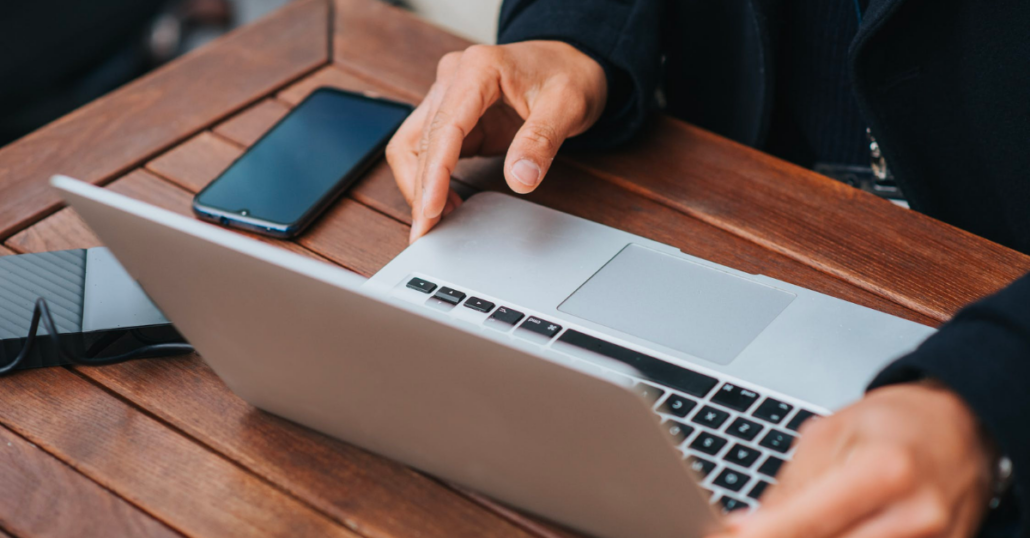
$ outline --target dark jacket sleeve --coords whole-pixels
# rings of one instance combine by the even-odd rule
[[[569,140],[568,146],[596,149],[611,147],[625,142],[639,130],[648,114],[655,106],[655,96],[661,65],[660,36],[662,0],[504,0],[500,17],[498,42],[502,44],[533,40],[556,40],[569,43],[598,61],[605,70],[609,89],[609,99],[603,116],[594,127],[584,134]]]
[[[944,384],[964,398],[1003,453],[1013,460],[1015,479],[1011,500],[1018,513],[1018,536],[1030,536],[1030,401],[1030,275],[1026,275],[999,293],[965,308],[915,351],[892,364],[873,381],[872,388],[924,378],[932,378]]]

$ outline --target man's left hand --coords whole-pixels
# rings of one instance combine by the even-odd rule
[[[858,403],[830,417],[811,421],[802,428],[801,440],[792,462],[785,467],[777,485],[767,491],[760,509],[751,514],[729,518],[727,532],[719,538],[968,538],[976,533],[986,512],[990,494],[992,453],[970,409],[956,394],[933,384],[908,384],[875,389]]]

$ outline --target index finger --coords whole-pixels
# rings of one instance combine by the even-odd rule
[[[500,92],[499,76],[494,65],[481,59],[483,53],[475,54],[466,53],[470,60],[463,59],[453,82],[446,92],[426,133],[422,146],[426,148],[425,165],[421,172],[422,200],[415,203],[421,203],[423,218],[436,219],[444,209],[450,177],[459,159],[465,138],[470,134],[484,114],[498,99]]]

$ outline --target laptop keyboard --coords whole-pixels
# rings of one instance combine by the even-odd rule
[[[801,424],[819,414],[715,377],[691,370],[536,316],[527,314],[514,307],[498,304],[453,288],[442,286],[421,278],[411,278],[404,287],[431,296],[423,303],[437,310],[448,311],[455,308],[464,308],[486,316],[481,322],[484,327],[505,332],[574,357],[583,358],[574,351],[587,351],[632,367],[640,376],[630,376],[601,367],[606,377],[633,388],[641,397],[650,402],[674,444],[681,450],[688,465],[699,477],[699,482],[710,495],[710,501],[726,512],[756,507],[764,491],[773,484],[783,465],[791,458]],[[597,364],[585,359],[583,362],[597,368]]]

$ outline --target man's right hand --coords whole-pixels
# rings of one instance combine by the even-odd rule
[[[385,152],[400,189],[412,208],[413,223],[410,240],[415,240],[426,233],[447,213],[461,202],[449,187],[450,177],[460,157],[500,155],[507,151],[504,173],[508,186],[517,193],[530,193],[541,183],[565,138],[583,133],[601,117],[607,98],[607,85],[604,71],[597,62],[571,45],[555,41],[535,41],[501,46],[474,45],[464,51],[447,54],[439,63],[436,81],[426,98],[395,134]]]

